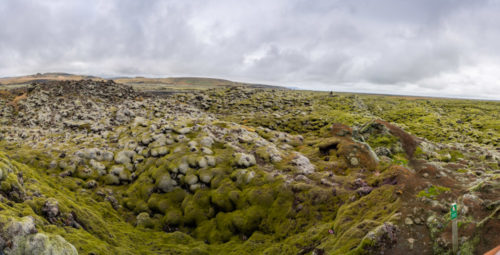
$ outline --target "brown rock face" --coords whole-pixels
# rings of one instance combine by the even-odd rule
[[[322,154],[329,154],[333,150],[339,158],[343,158],[349,167],[360,168],[365,168],[369,170],[375,170],[378,164],[378,160],[375,154],[371,151],[370,147],[366,144],[352,138],[353,131],[351,127],[341,124],[336,123],[331,126],[330,132],[332,136],[319,145],[319,149]]]
[[[346,125],[338,123],[333,123],[330,129],[332,136],[347,137],[351,137],[353,132],[352,128]]]
[[[390,133],[399,138],[408,157],[412,158],[415,151],[420,142],[418,138],[406,132],[402,129],[385,121],[379,119],[374,122],[384,125],[384,126],[388,129],[392,132]]]

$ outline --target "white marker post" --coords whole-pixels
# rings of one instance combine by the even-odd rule
[[[450,217],[452,221],[452,239],[453,253],[456,254],[457,254],[458,248],[458,237],[457,217],[457,207],[456,203],[454,203],[451,205],[450,212]]]

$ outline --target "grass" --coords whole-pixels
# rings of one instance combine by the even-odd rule
[[[417,194],[417,197],[424,197],[433,199],[440,195],[442,193],[450,191],[450,188],[448,188],[436,185],[433,185],[421,191]]]

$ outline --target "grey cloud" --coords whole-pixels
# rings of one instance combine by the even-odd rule
[[[228,0],[190,1],[151,0],[147,1],[89,0],[61,1],[5,0],[0,2],[0,67],[0,76],[5,76],[54,71],[106,75],[145,75],[158,76],[187,75],[217,77],[254,82],[299,86],[309,89],[344,90],[385,93],[389,91],[405,94],[484,97],[499,99],[500,61],[500,32],[498,28],[500,5],[499,1],[433,0],[411,1],[389,0],[358,0],[342,1],[320,0],[232,1]]]

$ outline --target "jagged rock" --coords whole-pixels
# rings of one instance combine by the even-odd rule
[[[78,254],[75,247],[58,235],[53,235],[38,233],[35,227],[34,217],[28,216],[23,218],[19,221],[12,218],[9,223],[0,234],[2,239],[6,241],[9,245],[2,251],[6,254],[65,254],[69,255]]]
[[[134,151],[128,150],[118,152],[115,156],[115,163],[120,164],[132,163],[131,162],[132,157],[136,154]]]
[[[54,160],[50,162],[49,167],[51,169],[55,169],[58,165],[57,161]]]
[[[333,135],[338,136],[344,137],[345,136],[351,136],[353,132],[352,128],[346,125],[338,123],[334,123],[330,128],[330,131]]]
[[[153,142],[149,144],[149,148],[162,147],[172,143],[168,140],[166,136],[162,134],[158,134],[153,137]]]
[[[151,225],[151,219],[149,214],[145,212],[141,212],[143,213],[138,214],[136,218],[136,226],[149,227],[147,226]]]
[[[313,164],[312,165],[310,161],[308,158],[301,154],[295,151],[293,160],[290,162],[296,167],[298,175],[299,174],[302,174],[307,175],[313,173],[315,170],[315,168]]]
[[[352,186],[354,187],[352,188],[358,189],[356,188],[364,187],[368,186],[368,185],[365,180],[361,179],[362,178],[359,178],[355,179],[355,180]]]
[[[5,238],[8,239],[12,239],[17,236],[25,236],[31,234],[37,233],[34,220],[32,216],[25,216],[27,217],[23,217],[20,221],[12,220],[11,220],[9,225],[7,225],[5,232]]]
[[[128,171],[127,172],[123,166],[119,166],[115,165],[110,170],[110,174],[115,176],[118,177],[119,181],[130,181],[131,179],[130,174]]]
[[[414,246],[415,239],[411,238],[407,239],[408,242],[410,247],[410,250],[413,250]]]
[[[257,155],[261,158],[269,162],[274,163],[280,162],[282,159],[282,155],[280,151],[278,150],[274,144],[269,144],[265,146],[258,149],[257,150]]]
[[[410,217],[406,217],[404,221],[406,225],[413,225],[414,222],[413,221]]]
[[[98,185],[97,181],[93,180],[90,180],[86,182],[85,187],[89,189],[93,189],[97,187]]]
[[[115,119],[114,120],[120,123],[128,122],[131,118],[135,116],[135,115],[130,109],[124,108],[120,108],[116,113]]]
[[[107,195],[105,198],[105,200],[109,202],[113,208],[114,209],[116,210],[119,209],[120,206],[118,201],[115,197],[111,195]]]
[[[98,148],[90,148],[88,149],[84,149],[76,152],[75,155],[81,158],[86,159],[97,159],[98,154],[102,154],[101,153]]]
[[[420,218],[416,217],[415,219],[414,217],[414,223],[418,225],[424,224],[423,223],[423,222]]]
[[[294,181],[309,183],[312,181],[304,175],[300,174],[298,175],[294,178],[296,180]]]
[[[103,161],[113,161],[114,156],[112,152],[108,151],[102,151],[100,160],[98,156],[98,160]]]
[[[199,171],[199,177],[202,182],[209,184],[213,177],[213,172],[209,170],[203,169]]]
[[[86,166],[82,166],[84,167],[79,167],[77,168],[75,176],[82,179],[94,178],[98,175],[97,174],[96,170],[89,168]],[[67,173],[70,175],[71,175],[71,173]]]
[[[199,157],[197,157],[194,155],[188,155],[183,158],[185,161],[189,166],[189,167],[193,168],[197,168],[199,167],[198,165],[198,161]]]
[[[174,130],[175,132],[179,134],[184,135],[190,133],[192,130],[192,128],[188,127],[183,127],[185,128],[175,129]]]
[[[207,163],[207,165],[212,167],[216,166],[217,162],[216,158],[212,156],[206,156],[204,157]]]
[[[201,184],[197,183],[190,185],[189,188],[192,192],[194,192],[202,187]]]
[[[350,165],[355,167],[359,165],[359,159],[355,157],[351,157],[349,163],[350,161]]]
[[[151,153],[150,151],[151,156],[156,157],[160,157],[165,155],[169,153],[169,149],[167,147],[163,146],[162,147],[158,147],[151,149]]]
[[[246,168],[252,166],[256,164],[256,160],[254,156],[252,155],[247,154],[243,153],[236,153],[235,156],[235,162],[236,166]]]
[[[333,187],[337,185],[337,184],[330,181],[324,178],[323,177],[320,181],[321,184],[326,186]],[[360,194],[359,191],[358,194]]]
[[[42,211],[47,218],[49,222],[54,223],[56,222],[56,218],[59,214],[58,200],[57,202],[57,200],[53,198],[49,198],[45,203],[43,207],[42,206]]]
[[[100,175],[104,175],[106,172],[105,173],[106,168],[105,165],[92,159],[92,160],[89,161],[90,166],[94,169],[98,171]]]
[[[185,174],[186,174],[188,169],[189,169],[189,165],[187,163],[183,162],[184,163],[180,163],[177,168],[180,173]]]
[[[361,187],[356,190],[357,194],[361,196],[364,196],[370,194],[373,189],[372,187],[368,186],[363,186],[365,187]]]
[[[170,175],[166,174],[160,177],[157,185],[160,190],[164,192],[169,192],[173,190],[177,185],[177,183],[176,181],[171,179]]]
[[[208,167],[208,163],[206,158],[204,157],[200,157],[199,159],[198,157],[197,166],[200,168],[204,168]]]
[[[118,185],[120,184],[120,180],[119,177],[113,174],[107,174],[104,179],[105,184],[110,185]]]
[[[18,254],[16,253],[25,254],[50,254],[73,255],[77,255],[78,253],[75,247],[59,235],[49,235],[41,233],[36,233],[38,234],[27,236],[24,246],[18,246],[17,249],[13,249],[11,254]]]
[[[206,136],[202,138],[201,137],[200,144],[203,146],[209,148],[211,148],[214,142],[213,138]]]
[[[195,141],[189,141],[187,145],[188,145],[189,148],[196,148],[198,145],[199,144]]]
[[[145,118],[141,117],[136,117],[133,122],[132,125],[133,127],[140,126],[145,127],[149,126],[147,124],[147,120]]]
[[[255,172],[253,171],[249,171],[245,169],[242,169],[235,172],[234,177],[236,178],[236,182],[238,183],[247,184],[251,182],[254,178],[255,176]]]
[[[154,141],[154,138],[150,135],[143,135],[140,141],[142,145],[148,146],[146,145],[148,145]]]
[[[398,228],[390,222],[386,222],[372,230],[365,236],[363,241],[368,241],[365,243],[370,243],[370,248],[366,249],[371,251],[375,254],[383,254],[385,250],[388,250],[395,245],[397,241]]]
[[[214,152],[210,149],[206,147],[203,147],[202,146],[201,151],[203,154],[212,155],[213,153]]]
[[[242,130],[243,132],[239,133],[237,138],[240,143],[245,143],[250,144],[254,142],[255,138],[255,136],[251,136],[253,135],[249,132],[245,130],[244,131]]]
[[[198,176],[197,176],[193,174],[187,174],[184,178],[185,183],[189,184],[187,185],[192,185],[198,182]]]
[[[375,150],[376,155],[379,156],[385,156],[390,157],[392,155],[391,150],[385,147],[377,147]]]

